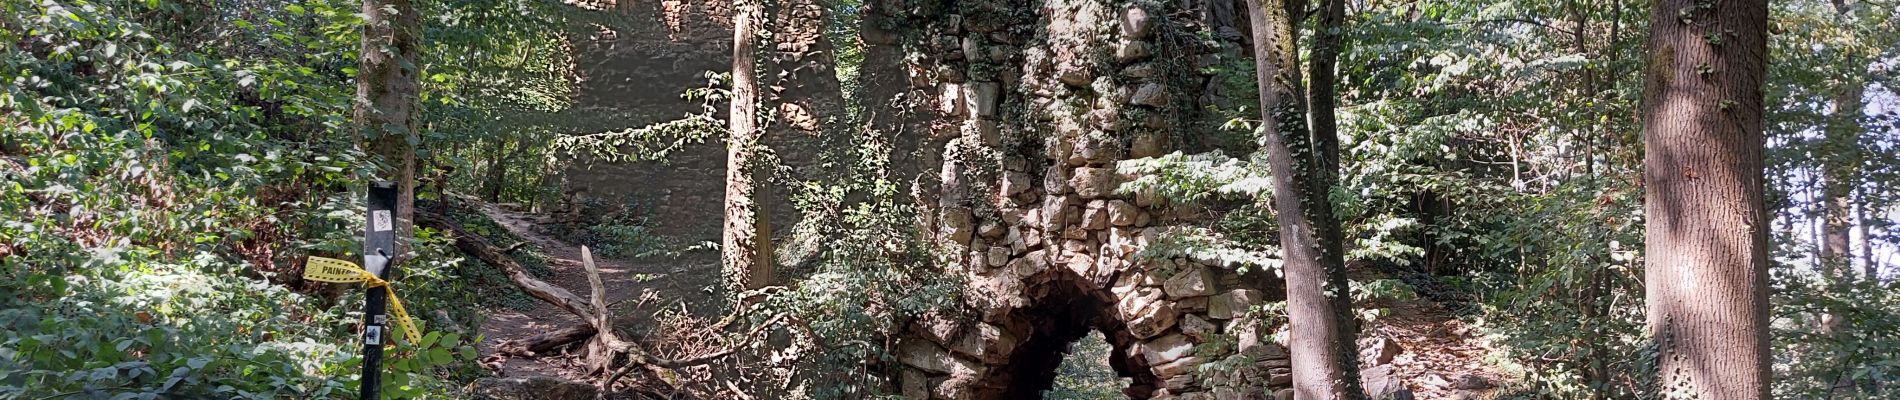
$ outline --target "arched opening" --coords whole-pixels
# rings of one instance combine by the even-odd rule
[[[1005,381],[1000,398],[1017,399],[1043,398],[1054,387],[1064,361],[1076,355],[1077,343],[1093,335],[1106,344],[1106,362],[1123,386],[1119,388],[1121,393],[1132,399],[1145,399],[1151,396],[1158,380],[1138,358],[1129,356],[1136,341],[1115,314],[1113,298],[1107,290],[1093,288],[1069,271],[1056,271],[1057,279],[1036,289],[1047,290],[1032,307],[1015,311],[1017,319],[1031,325],[1031,333],[1010,357],[1010,361],[1003,370],[995,371],[995,378]]]
[[[1057,368],[1057,375],[1052,388],[1043,392],[1041,398],[1059,400],[1086,399],[1108,399],[1122,397],[1132,380],[1127,378],[1122,378],[1110,364],[1114,350],[1100,331],[1093,331],[1077,341],[1071,343],[1067,356],[1062,359]]]

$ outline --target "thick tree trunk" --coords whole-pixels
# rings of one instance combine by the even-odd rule
[[[1766,399],[1770,392],[1767,290],[1767,214],[1764,204],[1763,80],[1765,75],[1767,4],[1763,1],[1708,3],[1695,0],[1665,0],[1658,2],[1651,20],[1651,35],[1641,115],[1645,144],[1646,288],[1649,328],[1658,348],[1660,392],[1667,399]]]
[[[420,75],[421,20],[410,0],[365,0],[362,9],[365,22],[353,114],[353,119],[369,153],[380,157],[387,164],[378,173],[379,177],[395,182],[399,188],[394,227],[397,233],[397,254],[406,253],[413,229],[414,217],[416,145],[420,138],[417,122],[419,91],[417,80]]]
[[[1326,131],[1320,134],[1307,129],[1299,81],[1300,74],[1295,23],[1305,5],[1302,0],[1248,0],[1263,124],[1262,134],[1274,182],[1272,200],[1280,227],[1290,320],[1293,387],[1299,399],[1353,399],[1366,397],[1359,385],[1355,347],[1356,321],[1351,317],[1339,222],[1335,219],[1328,195],[1337,175],[1337,142],[1333,120],[1333,65],[1338,53],[1339,39],[1335,28],[1320,28],[1325,33],[1315,51],[1314,123]],[[1323,17],[1327,24],[1336,27],[1343,15],[1343,4],[1330,0]]]
[[[732,100],[730,107],[727,170],[722,255],[729,284],[735,292],[763,287],[772,283],[774,268],[771,254],[769,216],[763,213],[764,191],[759,189],[765,184],[762,180],[764,170],[754,158],[761,143],[761,133],[757,126],[758,91],[756,85],[755,28],[761,8],[757,1],[747,0],[734,3],[734,35]]]

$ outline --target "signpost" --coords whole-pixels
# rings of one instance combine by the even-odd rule
[[[376,181],[369,186],[367,202],[368,216],[364,234],[363,268],[382,280],[387,280],[393,269],[389,262],[396,254],[395,208],[398,191],[394,182]],[[363,365],[360,382],[360,398],[366,400],[380,400],[380,368],[384,353],[383,344],[390,329],[387,307],[389,288],[385,286],[369,286],[365,295]]]

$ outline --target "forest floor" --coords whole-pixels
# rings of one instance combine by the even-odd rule
[[[1514,385],[1510,377],[1485,359],[1496,350],[1482,336],[1479,329],[1468,324],[1443,305],[1424,295],[1405,300],[1380,300],[1360,305],[1384,308],[1388,312],[1361,327],[1360,342],[1362,368],[1374,366],[1368,354],[1380,337],[1392,339],[1402,350],[1391,361],[1394,375],[1415,393],[1417,399],[1437,399],[1456,400],[1497,398]]]
[[[717,271],[719,261],[716,254],[699,252],[668,258],[616,259],[593,255],[604,285],[609,306],[617,317],[616,324],[624,329],[639,330],[648,319],[640,317],[651,315],[664,309],[677,310],[682,307],[701,315],[716,306],[716,297],[704,293],[716,275],[704,271]],[[547,255],[550,274],[545,280],[583,297],[589,296],[589,284],[580,246],[563,241],[542,229],[547,216],[509,211],[491,204],[478,203],[480,211],[516,236],[537,246]],[[479,346],[483,355],[493,354],[497,343],[504,340],[525,338],[537,334],[583,323],[578,317],[546,302],[534,301],[527,310],[501,308],[493,309],[480,329],[483,339]],[[544,376],[580,381],[592,381],[585,376],[578,354],[528,358],[510,357],[494,370],[499,377],[525,377]]]

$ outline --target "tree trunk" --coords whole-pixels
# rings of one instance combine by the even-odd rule
[[[1341,399],[1366,397],[1359,384],[1355,346],[1356,322],[1351,316],[1339,222],[1335,219],[1328,195],[1337,174],[1337,139],[1333,117],[1333,68],[1339,49],[1338,25],[1343,17],[1343,4],[1337,0],[1329,1],[1324,11],[1322,33],[1314,51],[1313,122],[1322,132],[1308,131],[1300,93],[1296,22],[1305,6],[1302,0],[1252,0],[1247,3],[1254,39],[1253,45],[1263,122],[1262,137],[1273,178],[1272,202],[1279,222],[1291,326],[1292,376],[1296,399]]]
[[[1853,277],[1850,232],[1854,223],[1853,193],[1859,180],[1857,164],[1859,159],[1857,150],[1860,131],[1860,119],[1864,86],[1859,84],[1848,84],[1833,98],[1834,113],[1825,130],[1825,142],[1831,156],[1821,158],[1823,182],[1823,238],[1820,253],[1823,269],[1831,278],[1845,280]]]
[[[1865,279],[1869,282],[1879,283],[1879,269],[1873,258],[1874,251],[1873,247],[1874,239],[1872,235],[1868,213],[1868,193],[1863,189],[1860,193],[1861,202],[1856,207],[1858,226],[1861,238],[1862,259]]]
[[[769,232],[769,216],[762,213],[764,201],[761,178],[764,170],[753,157],[761,145],[761,133],[757,128],[758,91],[756,86],[755,29],[761,7],[757,1],[745,0],[734,3],[734,34],[732,99],[730,107],[726,191],[722,254],[728,282],[734,293],[766,286],[772,282],[773,270]]]
[[[488,152],[488,167],[484,181],[483,194],[484,198],[491,203],[498,203],[505,183],[506,169],[503,158],[503,151],[506,144],[506,140],[492,139],[494,141]]]
[[[417,123],[419,88],[417,80],[420,75],[421,20],[410,0],[364,0],[362,9],[365,22],[353,114],[353,121],[370,154],[380,157],[385,164],[377,176],[396,182],[399,189],[394,226],[397,239],[395,255],[406,254],[414,223],[416,144],[420,139]]]
[[[1762,1],[1710,3],[1693,0],[1663,0],[1654,8],[1641,114],[1645,144],[1646,288],[1649,330],[1658,348],[1659,390],[1666,399],[1767,399],[1770,391],[1767,290],[1767,214],[1764,202],[1763,78],[1765,73],[1767,4]]]

